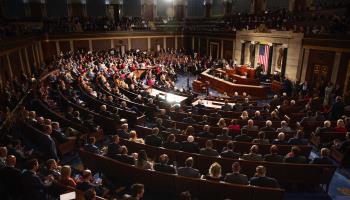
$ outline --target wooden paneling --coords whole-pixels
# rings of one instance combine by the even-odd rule
[[[132,38],[131,41],[131,49],[136,49],[147,50],[148,48],[148,43],[147,38]]]
[[[170,38],[166,38],[166,47],[171,49],[174,48],[175,48],[175,38],[171,37]]]
[[[337,75],[337,79],[336,83],[342,86],[342,87],[345,85],[343,85],[345,81],[347,70],[348,72],[348,68],[350,60],[350,53],[343,53],[341,57],[338,73]]]
[[[208,52],[207,47],[207,40],[205,38],[201,38],[200,41],[200,53],[203,55],[207,54],[207,50]]]
[[[181,38],[183,37],[178,37],[178,48],[180,48],[191,49],[192,41],[192,37],[187,37]]]
[[[233,42],[228,40],[224,40],[223,45],[223,52],[224,50],[223,54],[224,58],[228,60],[231,59],[232,59],[233,51]]]
[[[15,51],[11,53],[10,52],[9,56],[11,64],[13,74],[15,75],[13,76],[17,76],[22,73],[21,64],[19,53],[19,51]]]
[[[128,40],[126,39],[114,39],[114,47],[116,48],[120,48],[121,46],[125,46],[126,51],[128,48]]]
[[[8,69],[9,69],[9,64],[7,60],[6,56],[1,56],[0,59],[0,76],[2,80],[2,84],[4,85],[10,78],[10,73]]]
[[[310,50],[309,61],[306,76],[306,80],[310,82],[313,80],[314,74],[314,69],[316,65],[320,66],[324,66],[328,67],[328,71],[326,79],[326,81],[329,81],[331,77],[335,54],[334,52],[317,50]]]
[[[56,42],[52,41],[46,42],[48,41],[43,41],[42,44],[44,60],[47,61],[53,59],[53,56],[57,55]]]
[[[70,42],[68,41],[61,41],[59,42],[60,50],[60,51],[65,52],[67,52],[71,50],[70,46]]]
[[[87,40],[74,40],[73,42],[74,50],[79,50],[83,49],[85,51],[89,51],[89,41]]]
[[[161,50],[163,47],[164,49],[163,44],[163,38],[151,38],[151,50],[156,51],[157,49],[157,45],[160,45]]]
[[[92,40],[92,46],[93,50],[107,50],[111,48],[111,40],[107,39],[105,40]]]

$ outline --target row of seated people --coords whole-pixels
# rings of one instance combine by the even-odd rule
[[[150,162],[145,151],[141,150],[137,153],[133,153],[129,155],[127,147],[123,145],[119,145],[119,137],[115,135],[112,140],[107,149],[106,155],[117,160],[140,168],[174,174],[179,174],[177,175],[195,178],[201,178],[209,180],[220,181],[224,181],[230,183],[243,184],[247,185],[248,184],[265,187],[279,187],[279,186],[276,180],[272,178],[266,177],[266,168],[263,166],[258,166],[256,170],[256,175],[248,182],[247,176],[239,173],[240,169],[240,166],[238,162],[234,162],[232,166],[233,172],[225,175],[224,177],[221,173],[221,167],[219,163],[213,163],[210,167],[207,175],[201,175],[198,169],[193,168],[193,158],[191,157],[187,158],[185,162],[185,166],[181,167],[177,167],[176,164],[172,165],[168,164],[169,160],[169,156],[165,154],[159,155],[159,163]],[[90,138],[90,142],[83,148],[86,150],[93,153],[100,153],[99,148],[93,143],[95,138]]]
[[[307,163],[310,161],[306,157],[300,154],[301,149],[297,146],[291,147],[291,151],[286,155],[280,155],[278,147],[279,143],[278,144],[279,139],[276,139],[276,145],[272,145],[270,148],[270,153],[265,155],[259,154],[259,147],[255,144],[260,144],[261,139],[256,139],[253,142],[249,153],[243,153],[241,156],[240,152],[235,151],[235,146],[232,141],[228,141],[225,147],[221,150],[214,149],[213,140],[206,140],[205,147],[201,148],[192,135],[189,135],[186,140],[178,142],[175,134],[169,134],[164,142],[163,139],[159,134],[159,128],[152,128],[152,133],[144,138],[146,139],[138,138],[135,130],[131,130],[129,134],[127,124],[123,124],[122,127],[125,129],[120,129],[117,134],[113,139],[115,145],[111,145],[114,146],[119,147],[119,137],[134,142],[159,147],[187,152],[192,153],[198,153],[202,155],[227,158],[234,159],[239,159],[257,161],[279,162],[294,163]],[[329,154],[329,150],[323,148],[322,153],[325,157],[324,161],[311,161],[311,163],[318,164],[332,164],[332,161],[328,158]],[[94,147],[95,140],[91,140],[87,148]],[[101,153],[97,148],[91,148],[90,151],[96,153]],[[116,153],[116,148],[110,147],[113,148],[112,154]],[[292,140],[299,140],[299,138],[292,138]]]
[[[55,159],[49,159],[39,165],[39,160],[32,155],[30,155],[22,149],[13,150],[12,145],[0,146],[0,189],[3,199],[30,199],[43,200],[49,198],[57,198],[60,194],[73,190],[82,193],[83,199],[88,200],[102,199],[96,196],[113,197],[114,194],[110,191],[114,187],[103,182],[104,177],[100,177],[96,174],[94,175],[88,168],[80,172],[72,169],[70,165],[66,165],[60,166]],[[129,200],[136,197],[139,199],[143,197],[144,187],[142,184],[135,184],[130,187],[131,194],[117,194],[124,200]],[[15,156],[19,154],[17,153],[26,154],[25,162],[21,163],[17,161],[20,156]],[[74,175],[72,174],[74,170]]]

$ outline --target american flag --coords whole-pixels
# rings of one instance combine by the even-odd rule
[[[265,44],[260,44],[259,49],[259,55],[258,62],[263,65],[264,72],[268,70],[268,66],[269,58],[270,49],[269,45]]]

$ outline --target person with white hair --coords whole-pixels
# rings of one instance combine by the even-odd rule
[[[319,133],[323,133],[332,132],[333,130],[331,127],[331,121],[327,120],[325,121],[324,122],[324,126],[322,127],[318,127],[316,130],[316,135],[321,134]]]
[[[276,145],[281,144],[287,144],[287,141],[285,139],[285,133],[281,132],[280,132],[277,137],[277,138],[272,141],[272,144],[278,144]]]
[[[287,121],[283,120],[282,122],[281,120],[281,127],[279,128],[277,128],[276,132],[292,132],[292,130],[288,125]]]
[[[194,137],[191,135],[190,134],[187,138],[187,140],[182,142],[181,144],[182,148],[183,151],[191,153],[198,153],[199,151],[199,147],[198,142],[197,144],[194,140]]]
[[[266,126],[261,128],[260,131],[268,132],[271,131],[275,131],[275,130],[272,126],[272,121],[270,120],[268,120],[265,122]]]

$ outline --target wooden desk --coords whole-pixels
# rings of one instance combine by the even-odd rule
[[[216,73],[217,72],[228,75],[228,77],[229,77],[237,81],[234,83],[240,84],[251,85],[255,85],[259,86],[260,85],[260,81],[258,79],[250,78],[245,77],[247,76],[237,74],[235,70],[235,69],[224,70],[222,69],[216,69]]]
[[[241,94],[244,92],[254,97],[266,98],[267,95],[266,88],[262,86],[240,84],[238,84],[227,81],[224,80],[211,75],[208,73],[210,69],[209,69],[201,73],[202,82],[203,81],[208,81],[209,83],[209,87],[210,87],[222,93],[226,92],[229,96],[233,96],[235,92],[237,92]]]

